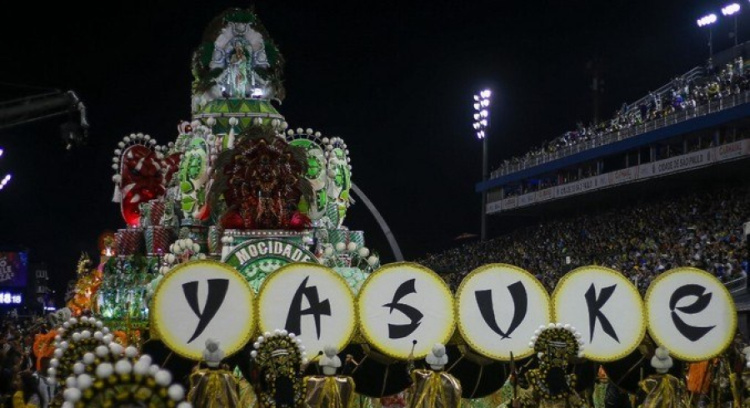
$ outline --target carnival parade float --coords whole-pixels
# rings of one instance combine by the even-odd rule
[[[345,140],[307,128],[290,126],[277,107],[286,94],[282,84],[284,59],[254,11],[233,8],[212,20],[192,58],[192,119],[178,124],[176,138],[163,145],[150,135],[137,132],[121,138],[112,157],[114,196],[126,225],[104,244],[102,261],[96,268],[81,259],[76,296],[53,343],[52,374],[61,386],[59,404],[109,406],[105,401],[146,406],[318,407],[473,406],[583,406],[600,365],[619,386],[633,392],[653,369],[646,364],[661,346],[659,357],[691,362],[719,358],[734,340],[737,323],[732,296],[714,276],[693,268],[678,268],[656,278],[644,299],[622,273],[599,266],[582,267],[565,276],[551,295],[531,273],[509,264],[489,264],[470,273],[453,292],[438,274],[416,263],[401,262],[382,265],[376,252],[365,246],[364,233],[344,226],[351,203],[352,169]]]

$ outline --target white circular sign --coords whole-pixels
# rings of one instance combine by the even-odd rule
[[[228,356],[241,349],[254,334],[255,326],[255,316],[253,298],[253,291],[244,278],[234,269],[222,263],[204,260],[185,263],[178,266],[166,274],[155,290],[151,312],[152,328],[168,347],[181,356],[195,360],[201,360],[207,339],[214,339],[220,342],[220,347]]]
[[[369,276],[359,293],[357,305],[357,310],[362,334],[368,342],[385,354],[395,358],[404,359],[411,357],[418,359],[425,357],[436,343],[446,343],[453,334],[455,323],[455,317],[453,297],[447,285],[436,273],[425,267],[414,263],[400,262],[385,265]]]
[[[637,348],[646,333],[646,322],[643,302],[639,293],[633,284],[624,276],[615,270],[598,266],[585,266],[570,272],[560,279],[552,295],[554,320],[561,323],[573,325],[582,336],[584,357],[594,361],[605,362],[617,360],[629,354]]]
[[[293,263],[277,269],[267,277],[260,289],[258,302],[259,310],[259,324],[261,332],[272,332],[277,329],[284,329],[291,333],[295,333],[301,340],[311,358],[324,351],[325,346],[333,346],[340,350],[344,349],[353,336],[356,326],[356,319],[354,309],[354,296],[345,280],[334,271],[319,264],[301,263]]]
[[[674,269],[660,275],[651,283],[645,298],[650,334],[658,344],[668,349],[674,357],[687,361],[701,361],[715,357],[723,352],[730,344],[735,334],[737,323],[737,314],[732,297],[724,285],[714,276],[704,271],[694,268],[685,267]]]
[[[541,283],[530,273],[520,268],[505,264],[489,264],[476,269],[464,278],[456,294],[459,332],[472,349],[489,358],[504,361],[510,361],[511,352],[514,358],[524,358],[533,354],[533,349],[529,348],[528,344],[536,329],[551,322],[551,309],[549,295]]]

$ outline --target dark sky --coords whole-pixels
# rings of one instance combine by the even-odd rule
[[[605,86],[602,108],[605,118],[625,101],[633,101],[707,58],[707,32],[697,29],[695,19],[707,11],[719,12],[720,3],[708,1],[584,1],[529,2],[483,1],[318,2],[258,1],[255,9],[285,57],[286,100],[279,109],[292,127],[311,127],[328,136],[343,136],[351,153],[354,179],[385,216],[409,260],[446,246],[460,233],[479,233],[479,198],[473,186],[481,177],[481,146],[471,130],[472,94],[488,85],[495,93],[489,142],[491,168],[502,160],[591,119],[592,107],[586,63],[594,57],[603,61]],[[31,249],[32,262],[47,262],[57,284],[71,279],[80,250],[93,253],[99,233],[123,227],[118,205],[110,202],[112,191],[110,160],[117,141],[130,132],[145,132],[163,144],[176,138],[176,124],[190,115],[190,57],[208,22],[227,7],[247,7],[250,2],[182,1],[179,6],[114,2],[70,2],[52,9],[34,2],[14,2],[21,9],[1,17],[0,101],[39,91],[7,84],[76,90],[88,108],[91,127],[88,145],[66,152],[59,136],[60,120],[54,119],[0,131],[0,145],[6,153],[0,160],[0,173],[13,172],[14,179],[0,194],[0,245],[23,245]],[[347,224],[353,229],[365,229],[369,245],[389,258],[389,247],[362,204],[352,207]],[[717,51],[729,47],[730,21],[720,21],[713,34]],[[750,28],[749,9],[740,14],[741,39],[747,39]]]

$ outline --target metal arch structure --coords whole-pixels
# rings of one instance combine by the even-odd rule
[[[394,235],[379,211],[369,199],[356,184],[352,182],[350,187],[353,191],[364,204],[372,214],[376,220],[384,234],[389,244],[394,255],[395,260],[400,262],[404,260],[403,255]]]

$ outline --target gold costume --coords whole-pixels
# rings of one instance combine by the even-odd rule
[[[194,372],[190,377],[190,384],[191,388],[186,399],[196,408],[237,408],[242,406],[239,404],[238,385],[237,381],[232,373],[226,370],[218,369],[202,369]]]
[[[647,394],[641,406],[643,408],[685,408],[689,406],[687,402],[687,394],[685,386],[680,380],[675,377],[668,374],[655,374],[650,376],[639,384],[642,390]]]
[[[309,376],[304,379],[306,386],[305,408],[348,408],[353,405],[355,396],[354,393],[355,384],[351,377],[341,376]]]
[[[253,387],[246,379],[240,376],[238,379],[239,391],[239,406],[242,408],[257,408],[258,404],[257,398]]]
[[[423,369],[416,369],[411,371],[411,377],[414,384],[409,403],[409,407],[414,408],[458,408],[461,404],[461,384],[455,377],[443,371],[435,371]]]
[[[539,369],[532,369],[527,374],[527,379],[530,387],[523,389],[519,389],[518,397],[522,405],[531,407],[550,408],[575,408],[582,407],[586,405],[584,400],[578,396],[574,389],[576,379],[574,374],[569,374],[565,376],[566,384],[567,389],[556,394],[551,394],[547,386],[544,382]]]

